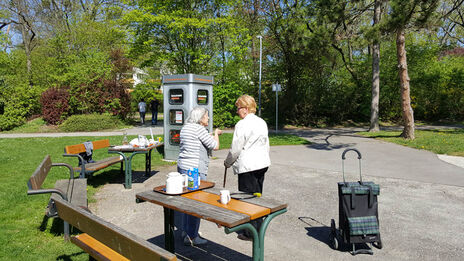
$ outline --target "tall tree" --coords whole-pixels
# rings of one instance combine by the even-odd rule
[[[391,10],[386,24],[389,30],[393,32],[396,36],[396,43],[398,67],[398,73],[400,82],[401,94],[401,101],[403,124],[403,131],[401,136],[406,139],[414,139],[415,137],[414,113],[411,105],[410,90],[410,80],[408,72],[406,52],[405,34],[406,34],[408,30],[413,28],[418,29],[430,25],[435,11],[440,1],[438,0],[389,0]]]
[[[380,43],[379,39],[380,35],[378,31],[374,29],[375,33],[372,47],[372,83],[371,102],[370,125],[369,132],[375,132],[379,131],[379,107],[380,85]],[[373,27],[378,27],[380,21],[382,0],[374,0],[374,6]]]

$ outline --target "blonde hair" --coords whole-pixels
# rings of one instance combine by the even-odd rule
[[[236,100],[235,105],[235,106],[239,108],[244,107],[248,109],[249,113],[256,113],[256,103],[254,98],[248,95],[242,95]]]

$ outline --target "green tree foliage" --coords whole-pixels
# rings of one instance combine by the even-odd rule
[[[135,102],[143,98],[149,102],[158,89],[161,74],[196,73],[214,76],[214,120],[216,125],[233,126],[237,120],[234,104],[237,97],[246,93],[258,98],[259,44],[258,34],[263,36],[262,97],[262,115],[270,125],[275,117],[275,94],[271,89],[272,83],[282,83],[282,91],[279,95],[279,122],[284,124],[317,125],[351,120],[368,122],[371,102],[372,61],[371,43],[380,38],[380,91],[379,112],[381,120],[401,121],[400,84],[395,40],[392,32],[404,25],[411,92],[411,104],[417,120],[463,120],[462,82],[464,65],[460,53],[463,36],[463,0],[421,1],[417,0],[389,1],[383,11],[382,23],[372,27],[374,0],[346,0],[284,1],[234,0],[205,1],[193,0],[167,0],[107,1],[28,1],[28,18],[32,18],[35,37],[30,41],[29,58],[22,40],[11,41],[12,31],[19,40],[20,27],[12,28],[8,35],[7,29],[15,17],[14,10],[0,9],[0,129],[8,129],[41,112],[39,100],[42,92],[50,88],[68,86],[70,95],[68,114],[95,113],[107,112],[124,116],[130,111],[130,98],[124,90],[123,79],[128,77],[131,67],[148,68],[150,79],[130,93]],[[0,2],[7,6],[25,1]]]
[[[174,1],[131,1],[133,8],[125,15],[124,20],[133,31],[134,41],[131,50],[132,57],[139,59],[141,65],[166,69],[172,74],[195,73],[215,76],[221,92],[235,95],[236,89],[226,89],[240,86],[241,90],[246,89],[249,84],[247,80],[249,63],[246,58],[250,37],[240,17],[234,13],[233,7],[236,1],[200,1],[196,0],[182,1],[172,0]],[[229,100],[217,100],[215,109],[231,107],[226,104]],[[227,125],[233,124],[232,118],[218,116],[218,124],[225,124],[224,119],[229,119]],[[147,96],[141,89],[135,96]],[[230,110],[227,114],[232,114],[235,110]]]
[[[117,114],[123,118],[130,112],[129,97],[122,82],[125,73],[131,70],[131,66],[124,53],[126,34],[116,22],[121,12],[121,8],[116,5],[108,6],[99,1],[84,1],[67,3],[59,1],[54,4],[43,2],[29,2],[36,15],[34,29],[36,33],[34,49],[30,53],[30,59],[21,54],[21,45],[14,49],[10,55],[2,53],[4,59],[1,61],[7,63],[8,69],[0,70],[0,76],[3,80],[0,100],[12,95],[20,99],[13,103],[12,98],[4,104],[5,112],[2,117],[7,124],[2,124],[2,129],[8,129],[23,122],[34,114],[41,113],[39,99],[41,92],[49,88],[69,86],[69,113],[73,114],[88,113],[94,112],[99,113],[107,112]],[[28,79],[35,84],[28,90],[24,90],[24,79]],[[118,1],[103,1],[107,4],[114,4]],[[32,65],[29,73],[27,64],[30,60]],[[5,117],[12,118],[5,121]]]

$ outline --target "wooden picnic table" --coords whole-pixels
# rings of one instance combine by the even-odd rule
[[[266,230],[271,220],[275,217],[287,211],[287,204],[279,202],[268,197],[253,197],[239,200],[233,199],[226,205],[221,204],[219,198],[220,188],[211,188],[180,195],[169,195],[153,191],[147,191],[136,194],[136,202],[142,202],[146,201],[163,206],[164,210],[165,242],[165,249],[173,253],[175,252],[174,239],[174,211],[185,213],[203,219],[210,221],[223,226],[226,234],[232,233],[243,229],[247,229],[252,233],[253,239],[253,260],[264,260],[264,239]],[[265,217],[258,232],[250,223],[250,221],[261,217]]]
[[[165,143],[157,143],[146,147],[126,146],[112,146],[108,148],[108,153],[117,153],[121,155],[125,159],[126,163],[126,170],[128,171],[128,175],[126,175],[125,186],[126,189],[131,189],[132,179],[132,158],[137,154],[145,154],[145,176],[148,177],[151,171],[151,154],[153,149],[161,146]],[[131,153],[130,157],[126,157],[124,153]]]

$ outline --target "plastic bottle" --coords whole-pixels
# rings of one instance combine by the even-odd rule
[[[123,137],[122,145],[123,144],[124,145],[128,145],[129,144],[127,136],[127,132],[124,132]]]
[[[195,189],[199,189],[201,180],[199,173],[198,168],[194,168],[194,170],[196,174],[195,173],[196,178],[196,182]]]
[[[188,182],[187,185],[187,189],[190,190],[194,190],[195,183],[194,182],[194,171],[193,169],[189,169],[187,173]]]

